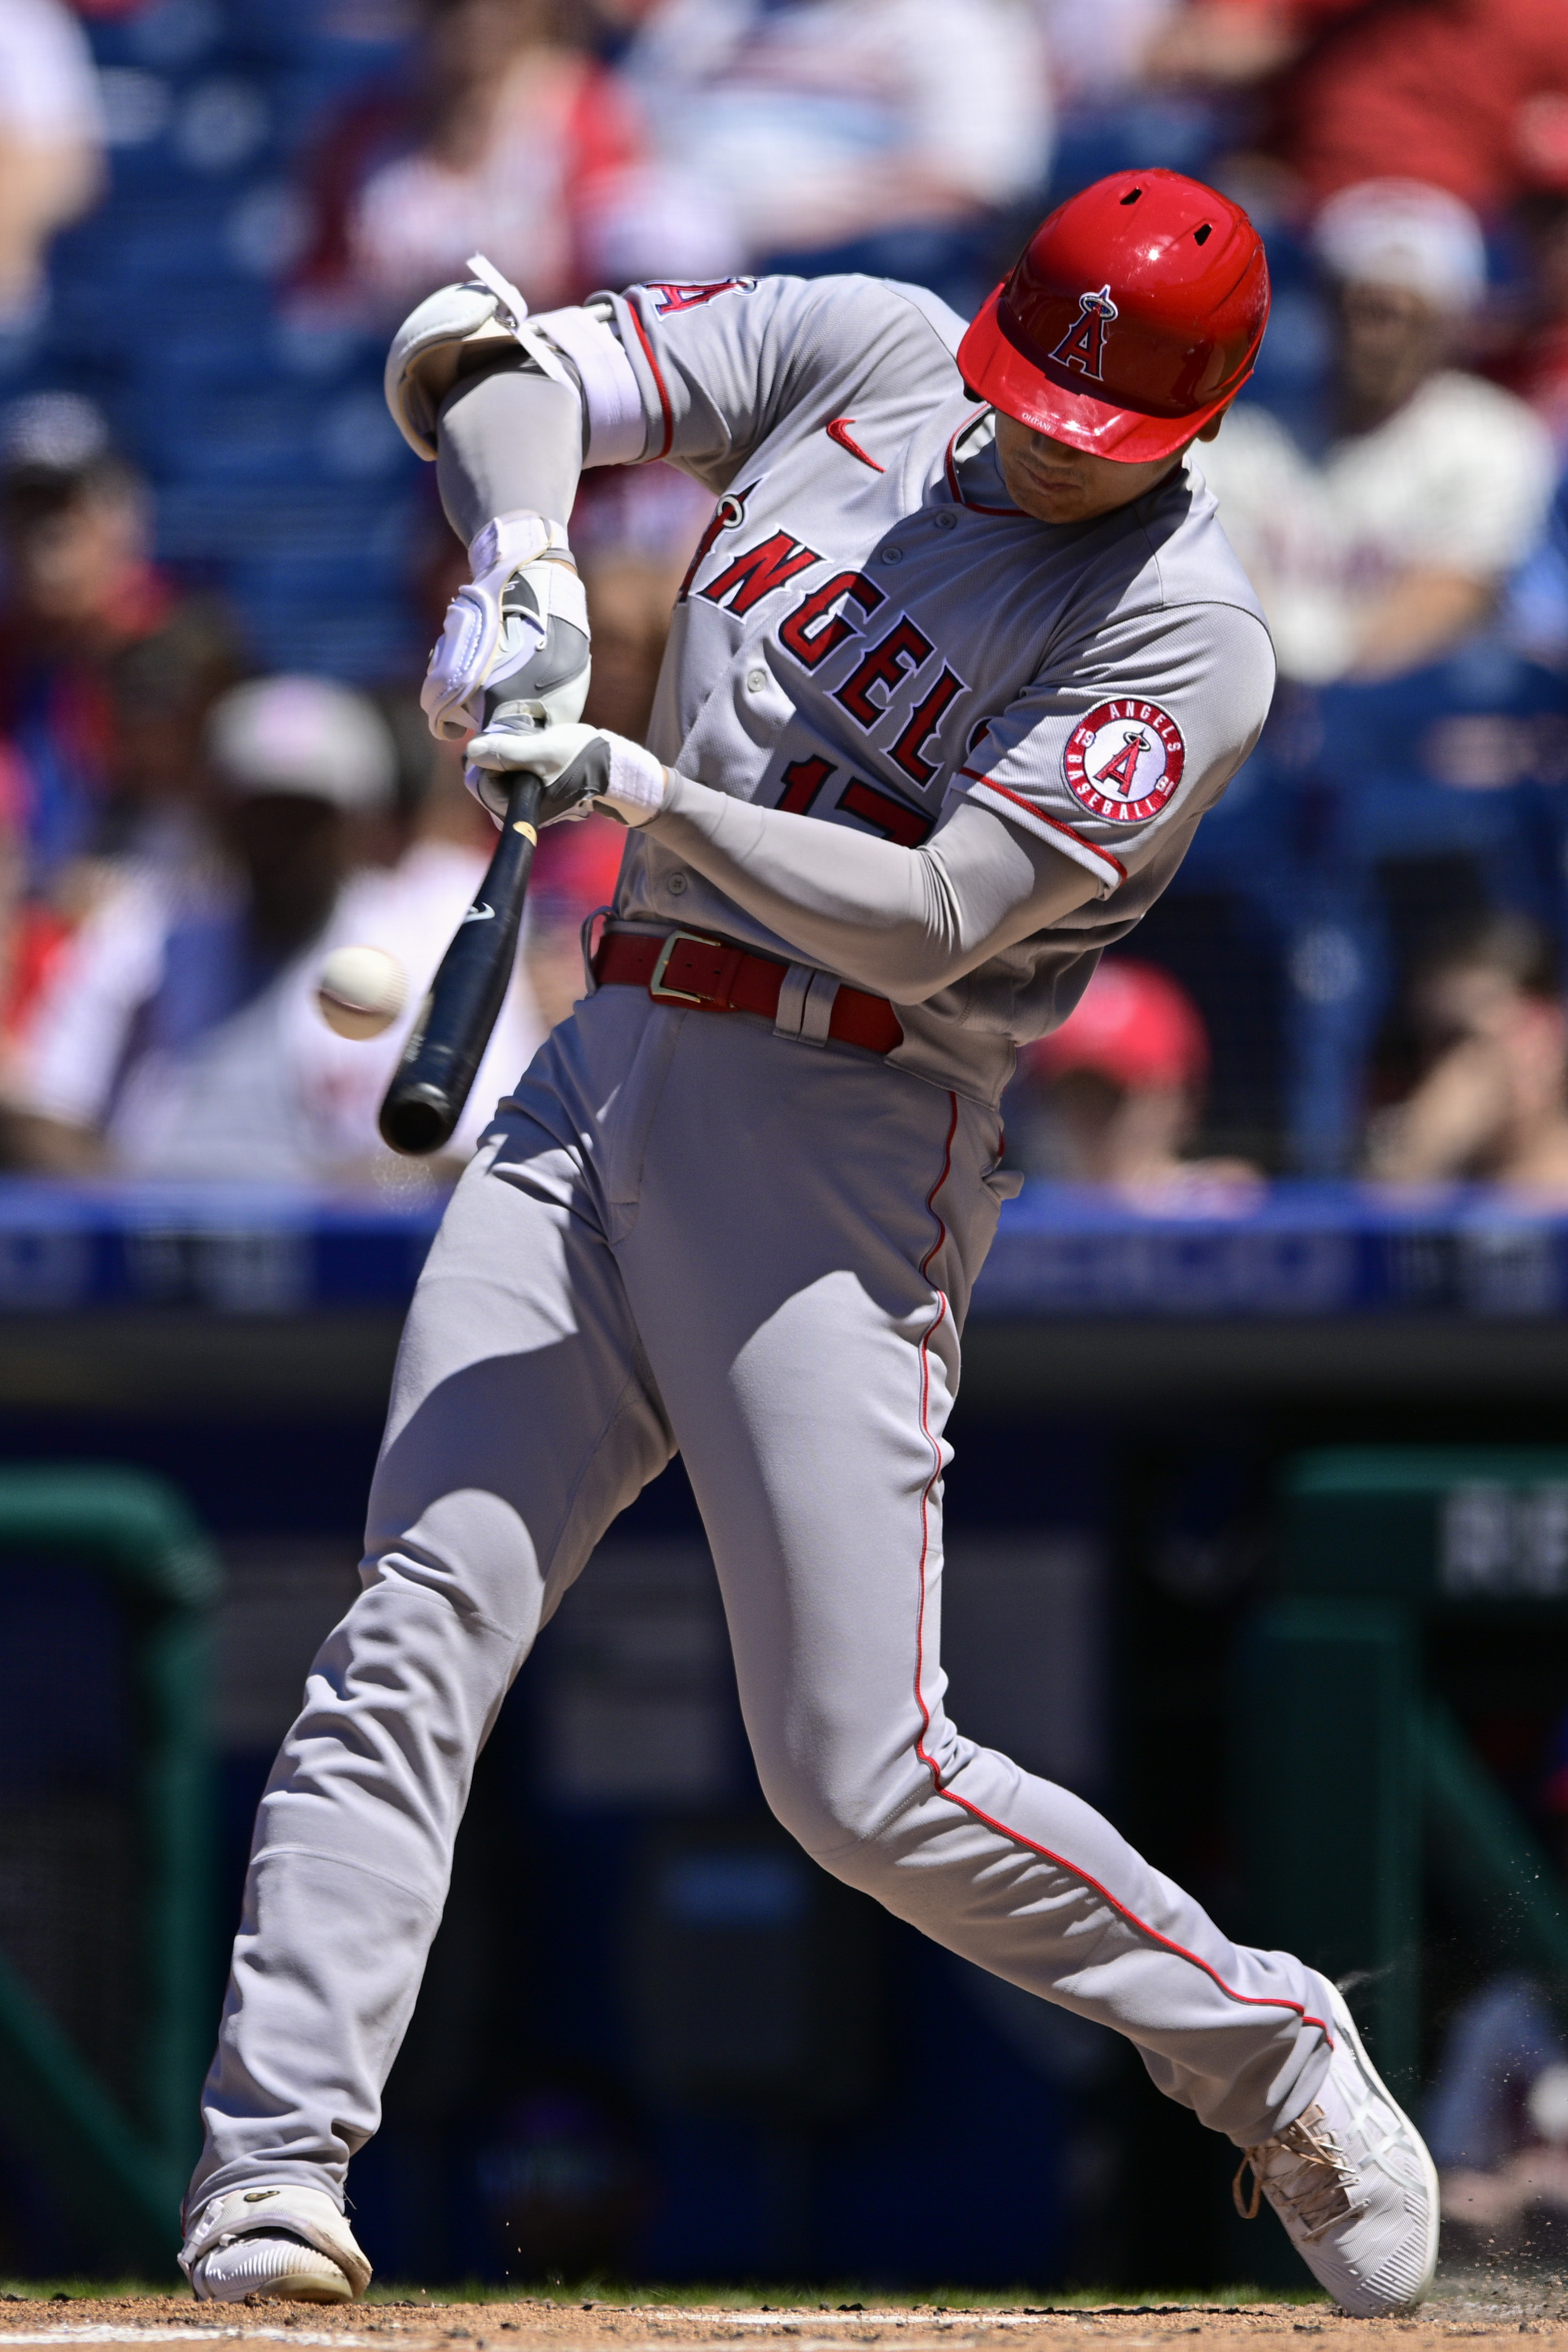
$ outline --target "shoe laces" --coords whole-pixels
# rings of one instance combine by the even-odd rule
[[[1275,2137],[1245,2150],[1233,2183],[1233,2199],[1239,2216],[1248,2221],[1257,2218],[1265,2185],[1275,2206],[1297,2223],[1303,2238],[1311,2242],[1359,2208],[1353,2199],[1360,2179],[1329,2128],[1322,2109],[1315,2105]],[[1253,2176],[1249,2198],[1243,2190],[1243,2180],[1249,2168]]]

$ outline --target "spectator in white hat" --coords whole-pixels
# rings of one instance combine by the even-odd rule
[[[1332,295],[1334,340],[1324,446],[1310,453],[1273,417],[1253,403],[1238,406],[1200,464],[1219,501],[1222,521],[1265,606],[1283,675],[1308,682],[1393,677],[1439,659],[1489,618],[1502,581],[1530,551],[1544,520],[1556,470],[1547,433],[1521,401],[1452,364],[1451,352],[1485,286],[1485,249],[1477,219],[1457,197],[1415,180],[1370,180],[1333,196],[1320,213],[1313,242]]]
[[[338,684],[304,676],[268,677],[234,688],[214,707],[206,740],[221,859],[207,869],[133,868],[89,919],[53,972],[23,1041],[12,1086],[15,1128],[30,1164],[66,1173],[104,1167],[149,1176],[309,1181],[373,1175],[382,1155],[374,1119],[417,1006],[484,868],[479,853],[420,844],[393,869],[363,862],[393,802],[396,760],[390,731],[373,704]],[[410,982],[405,1016],[374,1042],[349,1042],[328,1031],[315,1005],[316,978],[327,951],[346,943],[382,947],[400,960]],[[502,1090],[517,1078],[538,1038],[530,996],[515,982],[456,1144],[466,1154]]]

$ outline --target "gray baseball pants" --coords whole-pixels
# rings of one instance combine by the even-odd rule
[[[946,1715],[940,1647],[942,1433],[958,1381],[960,1326],[1003,1196],[995,1113],[857,1052],[779,1037],[756,1017],[656,1007],[641,989],[603,988],[547,1042],[456,1191],[411,1307],[371,1497],[361,1594],[321,1650],[262,1803],[191,2200],[256,2182],[294,2180],[341,2195],[349,2158],[378,2126],[382,2089],[408,2022],[447,1888],[452,1851],[476,1755],[532,1643],[618,1513],[679,1449],[699,1504],[723,1592],[745,1721],[768,1801],[810,1854],[957,1954],[1133,2039],[1157,2086],[1240,2145],[1267,2137],[1310,2104],[1329,2061],[1324,1982],[1291,1956],[1238,1947],[1083,1801],[963,1738]]]

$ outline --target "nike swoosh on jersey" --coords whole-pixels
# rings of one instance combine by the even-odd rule
[[[862,463],[880,474],[884,473],[886,469],[860,446],[852,436],[849,428],[855,420],[848,415],[832,419],[825,428],[829,436]]]
[[[495,909],[482,901],[470,907],[462,918],[462,924],[495,919]]]

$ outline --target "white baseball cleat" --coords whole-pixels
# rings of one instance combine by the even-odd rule
[[[198,2300],[235,2303],[258,2294],[317,2303],[346,2303],[362,2296],[372,2272],[337,2206],[324,2192],[292,2184],[263,2185],[214,2197],[198,2213],[179,2259]]]
[[[1256,2217],[1260,2194],[1267,2197],[1310,2270],[1343,2309],[1356,2316],[1385,2316],[1420,2304],[1430,2288],[1437,2263],[1440,2194],[1436,2168],[1420,2136],[1392,2098],[1368,2059],[1343,1996],[1331,1987],[1336,2046],[1315,2103],[1278,2136],[1246,2151],[1235,2180],[1236,2205],[1245,2220]],[[1242,2180],[1249,2167],[1254,2179],[1249,2201],[1243,2199]]]

